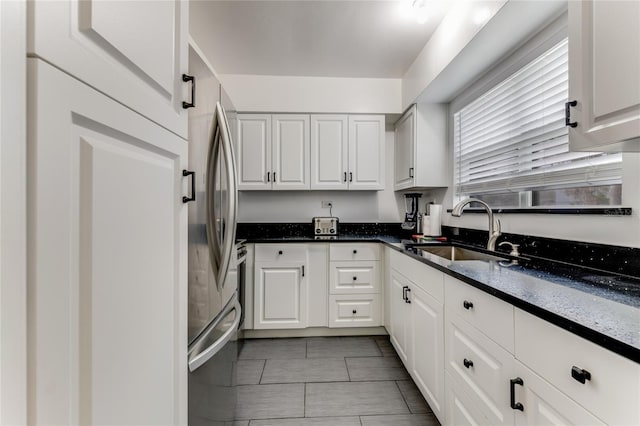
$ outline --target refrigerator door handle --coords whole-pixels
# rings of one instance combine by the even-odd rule
[[[188,367],[190,372],[194,371],[205,363],[223,348],[237,330],[241,319],[241,306],[237,298],[233,304],[229,304],[227,309],[220,314],[217,321],[212,322],[203,333],[198,340],[203,341],[211,331],[215,329],[219,324],[223,320],[227,317],[229,313],[235,309],[236,313],[232,325],[217,340],[205,349],[193,355],[198,350],[200,345],[196,342],[189,351]]]
[[[226,178],[228,187],[226,193],[227,198],[224,234],[223,240],[222,263],[219,273],[218,285],[220,289],[224,288],[232,256],[235,252],[235,242],[237,222],[237,180],[233,150],[228,124],[223,110],[221,105],[217,102],[216,109],[216,114],[218,117],[219,131],[221,142],[220,146],[225,162]]]
[[[207,186],[206,190],[207,202],[206,224],[207,236],[209,246],[210,260],[218,291],[223,289],[228,273],[232,255],[234,251],[237,220],[237,180],[229,127],[222,106],[218,102],[213,116],[212,131],[207,163]],[[218,174],[220,156],[221,152],[225,163],[226,177],[228,187],[226,193],[226,214],[221,218],[215,218],[215,199],[213,195],[216,189],[216,178]],[[217,219],[221,219],[222,233],[222,249],[219,243],[218,236],[220,232]]]

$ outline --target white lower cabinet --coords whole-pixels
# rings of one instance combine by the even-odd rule
[[[187,206],[181,201],[188,185],[181,174],[187,163],[187,141],[39,59],[28,59],[29,88],[27,113],[31,119],[28,131],[28,221],[29,230],[28,264],[29,404],[29,416],[31,424],[187,425]]]
[[[446,368],[449,374],[462,384],[475,402],[475,404],[492,425],[506,425],[513,424],[513,411],[509,404],[509,381],[513,376],[514,356],[494,342],[473,326],[447,311],[447,320],[445,328],[445,350]]]
[[[515,314],[516,340],[516,357],[525,365],[543,378],[562,393],[595,415],[605,423],[619,425],[640,425],[640,364],[636,363],[530,314],[516,308]]]
[[[443,413],[444,391],[443,351],[436,349],[444,347],[443,322],[443,303],[438,301],[418,286],[412,286],[410,294],[411,310],[411,324],[409,337],[411,342],[410,349],[411,366],[410,373],[418,387],[428,401],[434,413]]]
[[[409,288],[410,283],[403,275],[392,269],[391,272],[390,292],[391,300],[387,302],[390,304],[390,340],[400,358],[406,366],[409,365],[409,350],[408,345],[410,337],[410,311],[406,301],[406,289]]]
[[[389,329],[392,344],[424,397],[440,422],[445,423],[444,359],[444,337],[443,333],[444,315],[443,301],[436,298],[441,295],[444,281],[443,274],[417,261],[412,260],[401,254],[392,252],[391,256],[390,309]],[[406,277],[404,273],[418,279],[415,282]],[[403,267],[402,273],[393,267]],[[406,263],[407,258],[410,262]]]
[[[307,327],[307,295],[308,249],[306,245],[290,244],[267,244],[255,246],[254,286],[254,329],[290,329]]]
[[[488,425],[490,424],[488,420],[475,405],[474,399],[469,396],[467,392],[466,386],[458,384],[449,373],[445,371],[445,396],[446,406],[445,413],[447,422],[446,424],[458,426],[469,426]]]
[[[380,248],[378,243],[358,243],[354,244],[340,243],[332,243],[330,247],[329,321],[329,327],[370,327],[382,325],[380,300],[381,296],[380,283]]]
[[[551,385],[520,362],[516,361],[515,365],[514,384],[509,384],[512,388],[514,403],[521,406],[523,410],[515,409],[515,424],[531,426],[548,425],[604,425],[604,423],[567,396]]]
[[[377,294],[339,294],[339,295],[329,295],[329,309],[330,327],[352,327],[377,326],[381,324],[380,313],[380,296]]]

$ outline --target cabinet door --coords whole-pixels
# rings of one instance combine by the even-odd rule
[[[182,81],[182,74],[187,72],[188,26],[188,2],[180,0],[160,1],[136,1],[62,0],[58,1],[36,1],[28,3],[30,36],[28,50],[95,88],[161,125],[183,137],[187,138],[187,115],[181,103],[187,100],[188,84]]]
[[[513,377],[514,365],[514,357],[476,328],[464,321],[447,309],[447,321],[445,331],[445,360],[446,368],[453,378],[464,386],[485,417],[489,419],[491,425],[509,425],[514,423],[514,415],[509,403],[509,380]]]
[[[394,180],[394,189],[399,190],[415,186],[415,178],[414,159],[416,131],[416,107],[414,104],[400,119],[395,126],[395,145],[394,149],[395,155]]]
[[[238,177],[238,190],[270,190],[272,185],[272,172],[271,168],[272,160],[271,135],[271,116],[266,114],[239,114],[237,121],[238,128],[237,132],[236,149],[237,157],[236,157]]]
[[[601,425],[605,424],[567,396],[544,380],[521,363],[516,360],[516,376],[522,380],[522,385],[515,385],[514,390],[515,400],[523,405],[523,410],[514,410],[515,414],[516,425],[538,426],[543,425]]]
[[[384,181],[385,121],[384,116],[363,116],[349,116],[349,190],[384,190]]]
[[[307,324],[307,290],[306,285],[307,279],[303,275],[307,265],[301,264],[286,264],[256,263],[255,269],[254,324],[254,329],[282,329],[305,328]]]
[[[409,366],[409,352],[410,310],[410,306],[405,300],[406,288],[410,287],[407,279],[396,271],[392,269],[391,273],[390,310],[390,335],[393,346],[405,365]]]
[[[443,304],[439,302],[417,286],[411,286],[409,297],[411,304],[411,322],[410,337],[411,343],[410,372],[416,384],[424,396],[436,416],[443,422],[444,412],[444,337]]]
[[[310,168],[309,115],[302,115],[285,114],[272,116],[272,188],[276,190],[299,190],[310,189]]]
[[[311,115],[311,189],[321,190],[336,189],[348,189],[348,120],[346,115]]]
[[[569,7],[569,100],[577,100],[577,105],[571,109],[571,120],[578,123],[576,127],[568,128],[571,150],[613,150],[640,151],[640,66],[640,1],[571,1]]]
[[[28,130],[28,225],[30,230],[28,259],[29,281],[29,334],[32,340],[28,367],[33,386],[30,395],[31,420],[37,424],[138,424],[159,425],[187,423],[187,278],[186,263],[187,241],[187,207],[181,202],[188,186],[181,173],[187,162],[187,142],[41,60],[29,59],[28,113],[33,119]]]

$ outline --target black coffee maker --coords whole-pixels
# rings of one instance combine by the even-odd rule
[[[401,226],[403,230],[409,230],[418,231],[419,213],[419,199],[422,194],[420,193],[404,193],[405,199],[405,217],[404,221]]]

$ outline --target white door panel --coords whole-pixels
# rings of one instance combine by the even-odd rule
[[[38,424],[186,424],[186,312],[187,306],[186,271],[186,208],[180,200],[185,188],[181,172],[186,165],[187,142],[47,64],[33,58],[29,62],[29,115],[36,118],[29,128],[29,226],[31,230],[28,268],[30,272],[29,330],[33,340],[29,368],[34,386],[29,402],[32,419]]]

